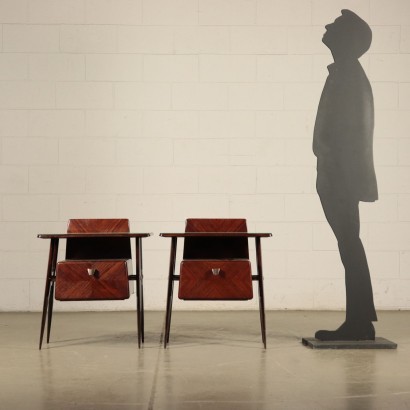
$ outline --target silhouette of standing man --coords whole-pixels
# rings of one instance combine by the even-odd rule
[[[372,202],[378,199],[377,185],[373,161],[373,143],[374,111],[372,89],[358,58],[369,49],[372,38],[371,28],[362,19],[350,10],[342,10],[342,14],[331,24],[327,25],[322,41],[330,49],[335,62],[328,67],[329,73],[322,93],[318,109],[314,131],[313,150],[317,158],[317,190],[327,220],[337,239],[341,259],[345,269],[346,301],[346,320],[337,330],[318,330],[314,336],[320,340],[375,340],[375,330],[371,321],[378,321],[374,305],[370,274],[365,252],[360,237],[359,201]]]

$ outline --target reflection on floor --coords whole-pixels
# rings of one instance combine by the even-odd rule
[[[234,410],[271,409],[392,409],[410,409],[410,312],[380,312],[376,327],[377,335],[385,337],[398,343],[398,350],[313,350],[301,345],[301,337],[312,336],[318,328],[334,328],[343,320],[343,312],[267,312],[267,351],[262,347],[258,311],[232,312],[186,312],[174,311],[169,349],[163,350],[161,343],[164,312],[146,312],[146,328],[145,345],[140,351],[137,347],[135,312],[55,313],[50,345],[45,344],[42,351],[38,350],[40,315],[36,313],[0,313],[0,409],[86,410],[97,409]]]

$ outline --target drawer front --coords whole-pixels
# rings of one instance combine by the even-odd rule
[[[128,276],[131,260],[106,260],[84,261],[62,261],[57,264],[56,280],[55,299],[64,301],[93,300],[121,300],[129,298],[130,294]]]
[[[180,299],[191,300],[248,300],[253,298],[251,268],[249,260],[186,260],[181,262],[180,270],[179,291],[178,295]]]

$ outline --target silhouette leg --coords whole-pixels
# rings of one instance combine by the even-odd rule
[[[326,217],[338,241],[340,256],[345,269],[346,297],[346,321],[336,331],[329,331],[323,330],[316,332],[315,338],[322,340],[367,340],[375,338],[375,331],[371,322],[377,319],[374,306],[370,276],[365,253],[360,237],[360,223],[358,201],[350,199],[347,195],[335,195],[334,191],[320,193],[320,197]]]
[[[358,322],[377,321],[377,317],[374,305],[371,281],[366,255],[363,245],[359,237],[351,238],[349,242],[339,246],[342,259],[345,269],[346,297],[346,321],[351,322]]]

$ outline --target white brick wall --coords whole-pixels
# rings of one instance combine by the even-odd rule
[[[373,28],[373,45],[362,61],[373,87],[376,111],[375,160],[380,196],[377,203],[361,204],[362,234],[370,264],[377,309],[410,309],[410,1],[401,0],[0,0],[0,310],[41,310],[49,243],[35,238],[38,232],[64,232],[68,218],[107,217],[129,217],[133,230],[154,232],[155,236],[143,241],[147,309],[164,309],[170,240],[157,237],[161,231],[182,231],[186,217],[245,217],[251,230],[273,232],[273,238],[262,241],[264,253],[266,304],[269,309],[340,309],[344,307],[344,279],[335,239],[325,219],[315,189],[315,158],[310,148],[318,100],[332,59],[321,40],[325,25],[335,19],[343,8],[349,8],[361,15]],[[134,300],[118,303],[56,303],[56,309],[134,309]],[[256,308],[256,301],[245,304],[176,303],[176,308]],[[64,257],[64,240],[59,255]]]
[[[3,27],[3,51],[5,52],[52,53],[59,52],[59,27],[55,25],[32,25],[14,24],[16,25],[5,24]]]

